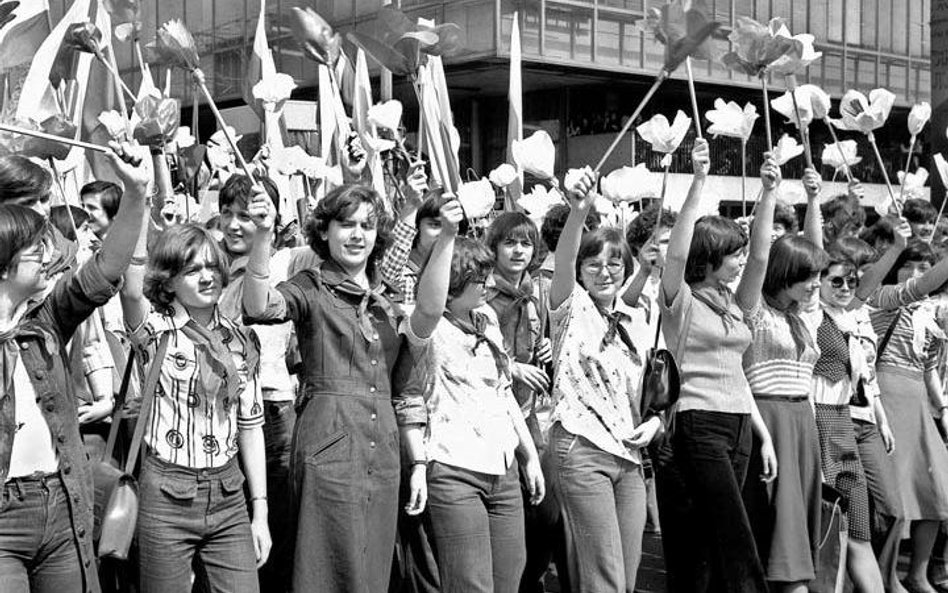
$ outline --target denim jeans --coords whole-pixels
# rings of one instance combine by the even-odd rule
[[[265,422],[263,427],[264,435],[267,473],[268,513],[268,524],[273,545],[268,561],[259,571],[260,590],[264,593],[284,593],[289,591],[292,579],[293,544],[295,536],[295,514],[292,507],[293,502],[290,475],[290,455],[292,448],[292,436],[296,415],[293,401],[264,401]]]
[[[235,458],[220,468],[197,470],[171,464],[152,455],[145,458],[140,479],[140,508],[137,528],[140,560],[140,593],[180,593],[190,591],[192,562],[197,556],[210,591],[226,591],[230,593],[255,593],[259,591],[254,552],[246,501],[242,488],[244,478]]]
[[[517,593],[526,559],[523,505],[517,463],[513,463],[505,475],[489,475],[433,461],[428,468],[429,508],[435,549],[443,593]]]
[[[553,459],[554,489],[559,500],[567,534],[567,552],[571,590],[576,593],[633,593],[642,550],[642,539],[646,515],[646,491],[642,467],[601,450],[584,438],[570,433],[557,424],[552,428],[548,455]]]
[[[68,499],[57,475],[35,478],[13,479],[4,484],[0,504],[0,590],[4,593],[84,593],[90,589],[84,588],[79,554],[74,540]],[[99,590],[95,581],[89,585],[95,591]]]
[[[547,484],[545,497],[539,505],[534,506],[529,504],[529,492],[523,488],[525,520],[525,537],[527,553],[526,565],[519,589],[520,593],[545,593],[544,578],[550,566],[551,560],[555,564],[561,593],[571,593],[569,577],[565,527],[558,498],[552,485],[554,481],[554,461],[551,455],[546,454],[547,444],[537,444],[538,452],[541,458],[542,470]]]
[[[676,433],[657,450],[656,480],[669,589],[671,593],[689,592],[761,593],[768,591],[763,569],[742,497],[742,485],[746,476],[752,437],[750,415],[690,410],[676,413]]]

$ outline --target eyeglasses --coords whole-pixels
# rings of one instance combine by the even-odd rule
[[[846,284],[850,289],[854,289],[858,288],[860,282],[857,275],[829,277],[830,285],[835,289],[841,289]]]
[[[605,268],[610,275],[617,275],[623,272],[625,268],[625,264],[620,261],[616,261],[605,263],[593,259],[592,261],[584,262],[581,267],[583,272],[593,275],[601,274],[602,270]]]

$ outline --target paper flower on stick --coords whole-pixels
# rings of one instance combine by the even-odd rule
[[[76,51],[94,54],[98,57],[101,57],[102,37],[102,33],[92,22],[85,22],[81,23],[75,23],[68,28],[63,39],[63,45]]]
[[[371,106],[368,110],[368,120],[371,125],[397,133],[399,129],[403,112],[403,107],[401,102],[393,99],[388,101]]]
[[[830,120],[833,125],[842,130],[863,132],[867,134],[883,126],[889,115],[896,99],[896,95],[883,88],[878,88],[871,91],[868,98],[860,92],[851,89],[843,96],[840,106],[841,120]]]
[[[517,204],[523,208],[538,227],[541,226],[543,219],[552,207],[563,202],[563,198],[557,189],[547,189],[543,184],[536,184],[531,192],[523,195],[517,200]]]
[[[252,92],[254,98],[264,103],[264,105],[271,105],[278,109],[286,100],[290,98],[292,92],[297,86],[293,78],[286,74],[282,73],[278,73],[273,76],[264,78],[254,85]]]
[[[788,38],[793,42],[793,49],[781,56],[771,63],[769,70],[776,74],[789,76],[803,73],[810,64],[822,57],[822,53],[814,50],[814,36],[810,34],[804,34],[792,35],[786,25],[784,24],[777,29],[776,36]]]
[[[66,159],[72,147],[61,143],[37,138],[29,138],[24,143],[20,152],[22,156],[47,160],[51,158],[62,160]],[[73,123],[60,115],[55,115],[45,120],[38,126],[34,125],[30,126],[46,133],[66,138],[76,138],[77,128]]]
[[[311,178],[322,178],[328,175],[328,169],[323,159],[308,154],[302,147],[297,145],[273,151],[272,156],[272,164],[281,175],[292,175],[301,174]]]
[[[913,106],[910,111],[908,118],[908,127],[910,135],[917,136],[923,129],[931,117],[932,113],[931,105],[927,102],[922,102]]]
[[[758,116],[755,104],[747,103],[743,109],[735,102],[731,101],[726,103],[723,99],[717,98],[714,104],[714,109],[706,112],[706,118],[713,123],[706,131],[714,136],[725,136],[740,139],[745,142],[749,139]]]
[[[920,167],[913,173],[907,173],[900,171],[897,173],[899,181],[902,187],[900,194],[906,199],[922,199],[926,197],[924,189],[929,177],[929,172],[924,167]]]
[[[651,144],[653,150],[669,154],[675,152],[686,135],[692,120],[680,109],[676,114],[674,121],[671,125],[663,114],[658,114],[636,128],[641,137]]]
[[[489,180],[485,178],[471,182],[461,183],[458,189],[458,200],[467,218],[472,219],[482,218],[488,215],[493,208],[496,198],[496,196]]]
[[[123,42],[138,38],[142,27],[140,0],[105,0],[104,5],[107,11],[111,15],[111,19],[114,26],[114,32],[116,37]]]
[[[305,8],[293,7],[290,13],[290,27],[294,38],[305,55],[318,63],[332,67],[335,65],[340,55],[341,38],[323,18],[310,7]]]
[[[656,39],[665,46],[665,71],[672,72],[688,57],[706,60],[711,58],[709,36],[720,27],[720,23],[711,21],[707,7],[704,0],[672,0],[660,8],[653,8],[648,11],[646,26],[653,32]]]
[[[190,72],[199,68],[200,62],[194,39],[181,20],[173,19],[164,24],[158,29],[156,40],[144,49],[149,62],[164,66],[181,68]]]
[[[785,133],[783,134],[774,147],[774,155],[779,166],[782,166],[794,158],[799,157],[804,151],[804,147],[794,138]]]
[[[790,52],[802,52],[802,48],[790,37],[782,19],[776,18],[764,25],[748,17],[742,16],[728,38],[732,42],[734,50],[722,56],[722,64],[731,69],[755,77],[763,75],[772,64]]]
[[[858,164],[862,161],[862,157],[857,154],[857,143],[853,140],[844,140],[839,142],[825,145],[821,157],[821,161],[824,166],[831,167],[838,172],[846,167],[851,167]]]
[[[450,55],[460,48],[460,27],[453,23],[431,26],[417,23],[398,10],[389,6],[384,6],[379,10],[376,22],[377,37],[361,31],[347,32],[347,39],[362,49],[382,66],[398,75],[415,76],[420,65],[424,63],[427,55],[440,56]]]
[[[494,185],[500,188],[505,188],[515,181],[518,176],[516,169],[508,163],[503,163],[489,173],[489,179]]]
[[[177,132],[180,124],[180,106],[177,99],[164,97],[153,94],[143,96],[135,105],[135,112],[139,119],[133,133],[134,138],[141,144],[151,146],[160,146],[172,140]]]
[[[182,126],[178,128],[172,141],[179,150],[182,149],[188,148],[196,144],[196,138],[192,135],[190,126]]]
[[[660,182],[657,176],[648,169],[644,163],[640,163],[634,167],[624,166],[613,171],[603,178],[601,182],[602,196],[614,202],[637,202],[646,197],[656,196],[660,191]]]
[[[811,96],[812,94],[810,88],[814,85],[801,85],[792,91],[788,91],[776,98],[771,100],[771,107],[786,118],[790,123],[794,124],[797,128],[801,128],[809,126],[815,118]],[[797,108],[794,106],[793,95],[796,96],[797,104]]]
[[[519,168],[541,179],[552,179],[554,175],[555,159],[555,147],[551,138],[545,130],[538,130],[525,140],[513,141],[511,149],[513,159]]]
[[[117,110],[103,111],[97,118],[101,126],[105,131],[111,140],[118,141],[127,141],[127,129],[125,123],[125,119]]]

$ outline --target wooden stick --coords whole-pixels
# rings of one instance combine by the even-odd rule
[[[803,145],[807,167],[812,168],[814,167],[811,149],[809,141],[807,126],[802,121],[799,105],[794,88],[790,91],[798,127]]]
[[[837,148],[844,165],[844,172],[849,183],[853,183],[853,177],[848,162],[840,144],[834,127],[827,118],[825,123],[828,127],[832,138]]]
[[[656,78],[651,87],[626,123],[617,135],[600,160],[594,169],[595,174],[599,172],[627,132],[628,132],[647,104],[661,85],[671,74],[666,70],[663,70]]]
[[[39,131],[22,128],[2,123],[0,123],[0,131],[4,131],[38,138],[67,145],[103,153],[112,152],[109,147],[54,135]]]
[[[690,98],[693,110],[694,118],[694,125],[697,138],[703,138],[700,113],[697,102],[695,86],[691,63],[691,57],[689,56],[685,60],[689,88]]]
[[[930,246],[933,241],[935,234],[937,231],[937,226],[944,212],[946,203],[948,203],[948,197],[943,198],[939,211],[934,223],[935,230],[933,232],[931,236],[927,240],[927,242]]]
[[[917,136],[913,134],[911,137],[908,155],[906,161],[903,179],[900,183],[900,190],[899,197],[900,201],[902,200],[904,195],[905,179],[909,173],[909,169],[914,148],[917,138]],[[943,202],[944,205],[944,199]]]
[[[667,189],[668,178],[671,165],[671,158],[668,163],[664,168],[662,186],[658,206],[656,223],[652,235],[651,241],[657,241],[661,231],[661,221]]]
[[[741,138],[741,153],[742,175],[741,189],[742,211],[742,217],[746,217],[747,215],[746,208],[746,148],[747,140]]]
[[[256,183],[248,164],[238,148],[236,141],[229,132],[226,123],[214,101],[207,87],[204,74],[199,67],[192,72],[192,77],[204,95],[224,135],[235,154],[237,160],[244,173],[252,183]]]
[[[768,87],[766,73],[763,73],[760,78],[762,85],[762,89],[764,105],[765,126],[768,152],[773,152],[773,146],[772,131],[770,113],[770,107]]]
[[[890,198],[899,217],[902,216],[901,206],[895,197],[893,189],[880,152],[877,145],[875,137],[871,130],[867,135],[870,143],[873,148],[876,158],[882,172],[883,176]]]

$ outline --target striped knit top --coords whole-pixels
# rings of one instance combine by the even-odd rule
[[[877,366],[892,366],[921,371],[934,369],[937,365],[937,358],[940,342],[937,338],[938,331],[930,308],[922,300],[925,296],[919,293],[916,286],[917,280],[913,278],[900,285],[888,285],[880,287],[868,300],[868,304],[874,308],[870,313],[871,323],[880,343],[891,325],[896,322],[889,341],[882,354],[876,361]]]
[[[762,300],[755,308],[745,311],[745,318],[753,337],[752,345],[744,352],[743,367],[753,395],[809,397],[814,366],[819,357],[819,353],[814,336],[815,332],[804,317],[804,322],[810,332],[811,338],[801,354],[799,354],[785,313],[775,309]]]

